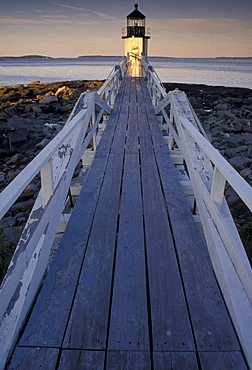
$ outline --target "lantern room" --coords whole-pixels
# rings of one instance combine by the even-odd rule
[[[147,57],[148,45],[148,39],[151,37],[147,34],[149,33],[145,26],[145,22],[146,18],[138,9],[138,4],[135,4],[134,9],[127,17],[127,27],[123,29],[123,34],[122,38],[124,39],[124,55],[131,57],[140,58],[142,55]]]

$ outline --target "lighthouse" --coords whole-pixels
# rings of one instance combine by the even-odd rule
[[[133,58],[141,58],[141,56],[147,57],[148,47],[148,40],[151,37],[147,35],[148,31],[145,26],[145,22],[146,18],[138,9],[138,4],[135,4],[134,7],[135,8],[127,17],[127,27],[123,29],[123,34],[122,39],[124,39],[124,55]]]

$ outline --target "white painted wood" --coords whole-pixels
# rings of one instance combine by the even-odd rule
[[[214,201],[219,209],[221,209],[224,193],[226,181],[225,177],[223,176],[216,166],[215,165],[214,171],[212,185],[210,197],[210,199]]]
[[[41,170],[40,172],[41,176],[42,199],[42,202],[44,208],[48,202],[50,198],[53,194],[53,177],[52,162],[51,157],[50,159],[44,166]]]
[[[252,191],[251,187],[238,173],[212,145],[193,127],[190,124],[186,119],[183,119],[182,122],[183,125],[194,139],[197,144],[204,152],[212,162],[218,169],[219,171],[225,178],[243,201],[247,205],[250,210],[252,210]]]

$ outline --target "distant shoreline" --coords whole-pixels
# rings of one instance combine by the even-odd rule
[[[53,59],[52,57],[37,55],[25,55],[23,56],[0,56],[0,60],[13,59]]]
[[[106,58],[122,58],[122,56],[116,56],[96,55],[87,55],[79,56],[75,58],[71,57],[70,58],[66,57],[54,57],[39,55],[25,55],[23,56],[0,56],[0,60],[17,59],[23,59],[27,60],[36,59],[86,59],[91,58],[95,59]],[[149,58],[156,59],[208,59],[219,59],[240,60],[251,60],[252,56],[250,57],[227,57],[223,56],[217,57],[201,58],[197,57],[191,58],[184,57],[178,58],[179,57],[158,56],[149,56]]]

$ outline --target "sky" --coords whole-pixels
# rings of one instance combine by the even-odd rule
[[[122,28],[126,26],[126,17],[134,8],[134,0],[22,0],[0,0],[0,56],[16,56],[36,54],[54,57],[77,57],[81,55],[123,55]],[[147,27],[151,27],[149,45],[149,56],[161,56],[186,58],[215,57],[252,57],[252,0],[138,0],[139,10],[146,15]]]

